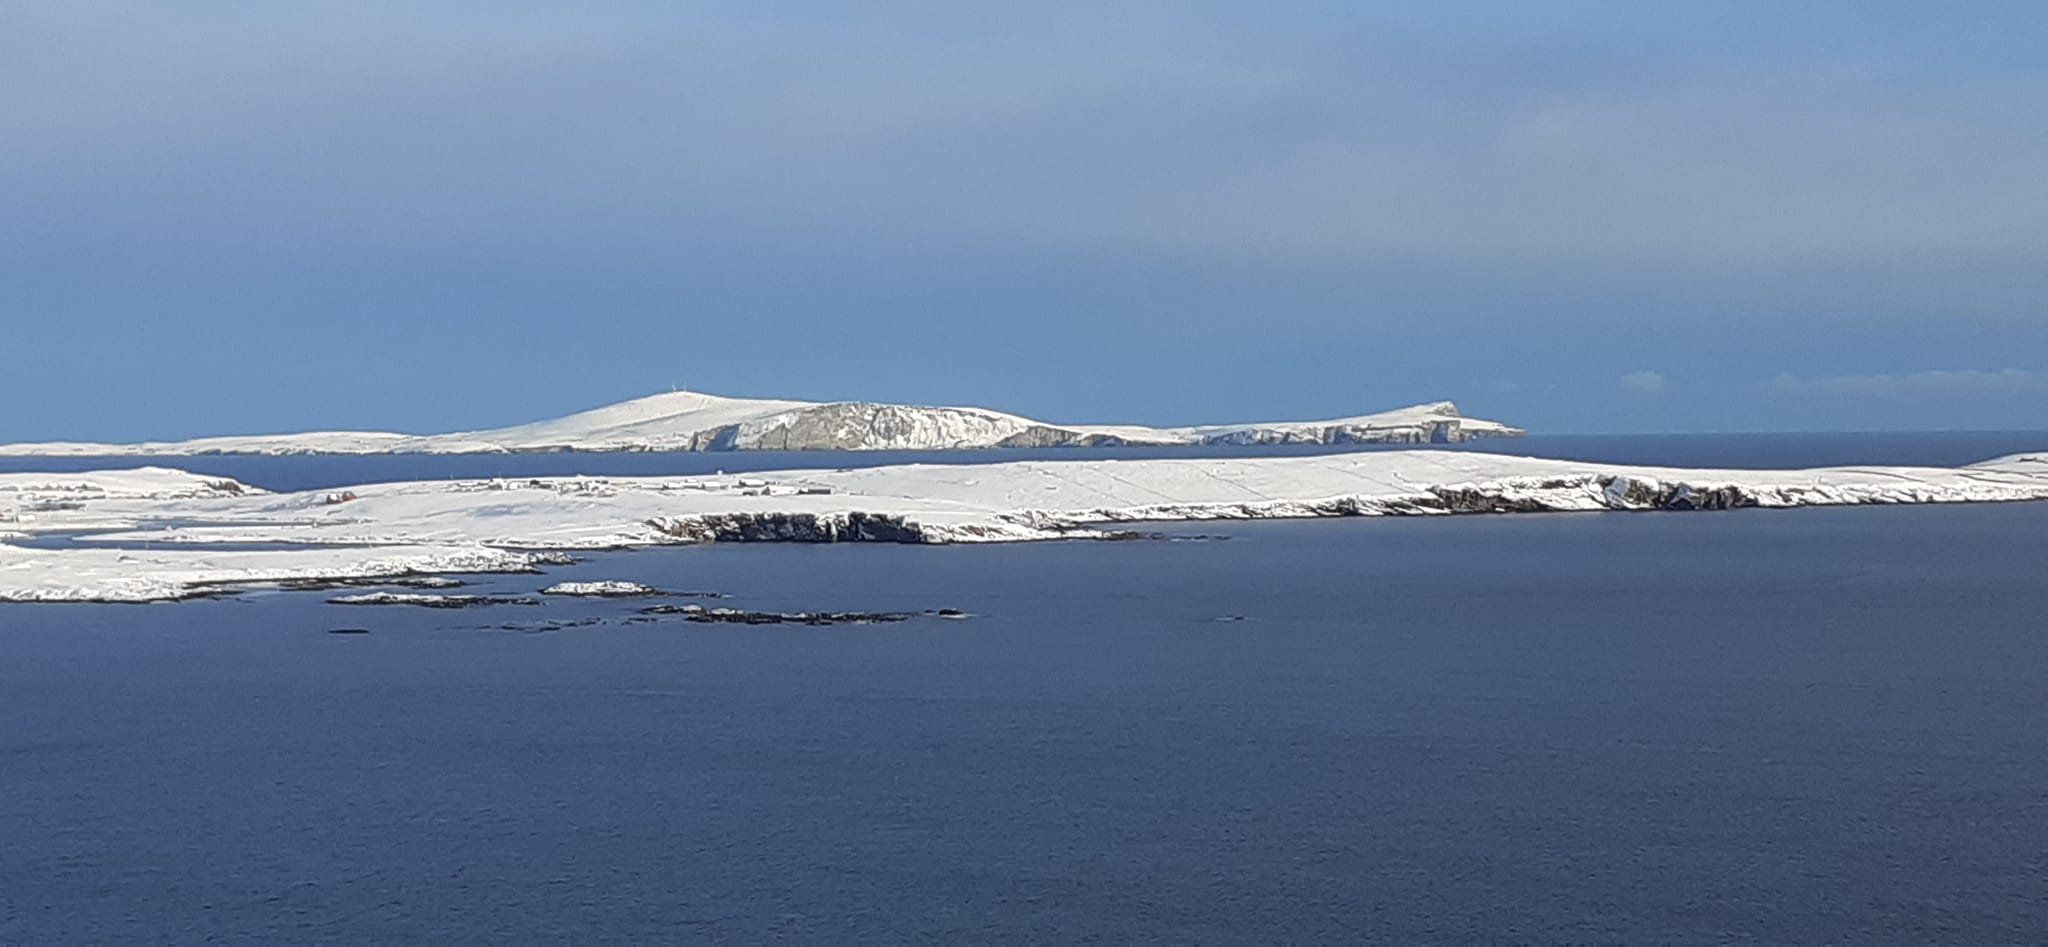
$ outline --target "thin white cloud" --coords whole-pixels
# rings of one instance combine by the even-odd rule
[[[1976,370],[1939,370],[1900,374],[1871,374],[1802,378],[1788,373],[1778,376],[1771,384],[1780,393],[1851,398],[1918,398],[1927,397],[1974,398],[2048,395],[2048,374],[2013,368],[1998,371]]]
[[[336,238],[376,245],[473,245],[480,236],[622,234],[652,244],[680,234],[791,233],[861,242],[983,244],[1016,252],[1122,252],[1206,260],[1354,263],[1396,254],[1515,267],[1543,261],[1657,261],[1679,265],[1853,264],[1929,255],[1989,263],[2030,262],[2048,237],[2048,193],[2038,172],[2048,153],[2034,109],[2048,83],[2032,70],[1972,82],[1940,69],[1874,76],[1829,63],[1781,62],[1734,70],[1672,64],[1650,80],[1632,74],[1645,54],[1627,42],[1547,50],[1580,71],[1614,75],[1527,89],[1529,69],[1459,59],[1474,38],[1418,35],[1342,16],[1311,30],[1282,17],[1166,5],[1033,5],[1029,13],[772,16],[690,5],[652,14],[454,14],[399,4],[325,17],[272,13],[258,22],[203,6],[174,13],[59,4],[0,7],[0,125],[10,129],[0,188],[22,194],[16,233],[70,232],[82,222],[120,232],[237,233],[254,242]],[[1631,28],[1658,37],[1649,16]]]
[[[1666,386],[1666,379],[1662,372],[1651,370],[1644,370],[1623,374],[1619,380],[1620,387],[1628,391],[1643,393],[1654,393],[1663,391]]]

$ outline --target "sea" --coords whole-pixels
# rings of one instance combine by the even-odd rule
[[[2013,504],[1163,524],[1151,540],[953,547],[724,545],[597,553],[544,574],[476,577],[468,591],[525,596],[554,581],[617,579],[726,595],[708,604],[774,611],[866,610],[916,613],[900,623],[748,626],[632,621],[644,601],[560,599],[466,610],[331,605],[328,593],[271,591],[161,605],[0,605],[0,942],[792,942],[2039,943],[2048,926],[2048,503]],[[1003,459],[966,455],[523,455],[484,457],[210,457],[169,462],[282,490],[401,478],[652,473]],[[2048,446],[2048,433],[1533,438],[1472,448],[1625,462],[1730,467],[1847,463],[1954,464]],[[8,461],[0,469],[80,469],[166,460]]]

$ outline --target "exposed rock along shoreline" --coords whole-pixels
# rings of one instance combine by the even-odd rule
[[[1108,534],[1098,528],[1103,523],[1508,513],[1587,512],[1584,491],[1597,491],[1604,508],[1611,511],[1705,511],[1832,504],[1783,502],[1783,496],[1769,497],[1730,484],[1708,487],[1621,478],[1593,478],[1589,481],[1549,481],[1534,485],[1495,485],[1435,486],[1412,496],[1384,497],[1345,496],[1313,501],[1148,507],[1092,511],[1080,516],[1026,513],[1008,514],[1002,518],[1045,539],[1098,538],[1138,538],[1138,534]],[[967,541],[1010,539],[1003,530],[971,525],[930,528],[904,517],[883,514],[730,513],[648,521],[647,525],[666,536],[687,543],[740,542],[949,544]],[[1879,504],[1917,501],[1875,495],[1851,502]]]

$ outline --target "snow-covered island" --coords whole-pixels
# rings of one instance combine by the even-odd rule
[[[1161,428],[1132,425],[1055,424],[982,408],[730,398],[684,391],[653,395],[552,420],[492,430],[436,435],[348,432],[215,437],[184,441],[124,444],[53,442],[0,445],[0,456],[187,456],[211,454],[275,454],[486,453],[585,451],[880,450],[904,450],[1151,445],[1407,443],[1452,443],[1481,437],[1520,436],[1523,431],[1498,422],[1463,416],[1451,401],[1423,404],[1379,413],[1315,421],[1250,423]]]
[[[431,481],[360,485],[341,492],[269,493],[238,483],[162,468],[81,474],[0,474],[0,601],[146,601],[193,596],[233,585],[315,578],[356,578],[495,571],[536,571],[568,550],[733,541],[976,543],[1112,536],[1107,524],[1177,520],[1623,510],[1706,510],[1751,507],[2048,500],[2048,453],[2016,455],[1958,468],[1852,467],[1793,470],[1697,470],[1633,467],[1450,451],[1415,450],[1287,457],[1026,461],[973,465],[901,465],[852,470],[797,470],[713,476]]]

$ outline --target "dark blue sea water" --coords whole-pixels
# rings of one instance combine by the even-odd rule
[[[724,546],[604,554],[547,575],[482,578],[476,590],[526,594],[557,580],[615,578],[731,593],[725,604],[762,609],[967,609],[977,618],[834,627],[624,624],[637,603],[568,601],[457,612],[325,605],[323,593],[272,593],[167,606],[0,606],[0,942],[235,939],[294,942],[597,940],[1018,941],[2026,942],[2048,926],[2048,635],[2040,592],[2048,562],[2048,504],[1195,524],[1166,531],[1221,540],[962,547]],[[606,622],[541,634],[497,625],[582,617]]]

